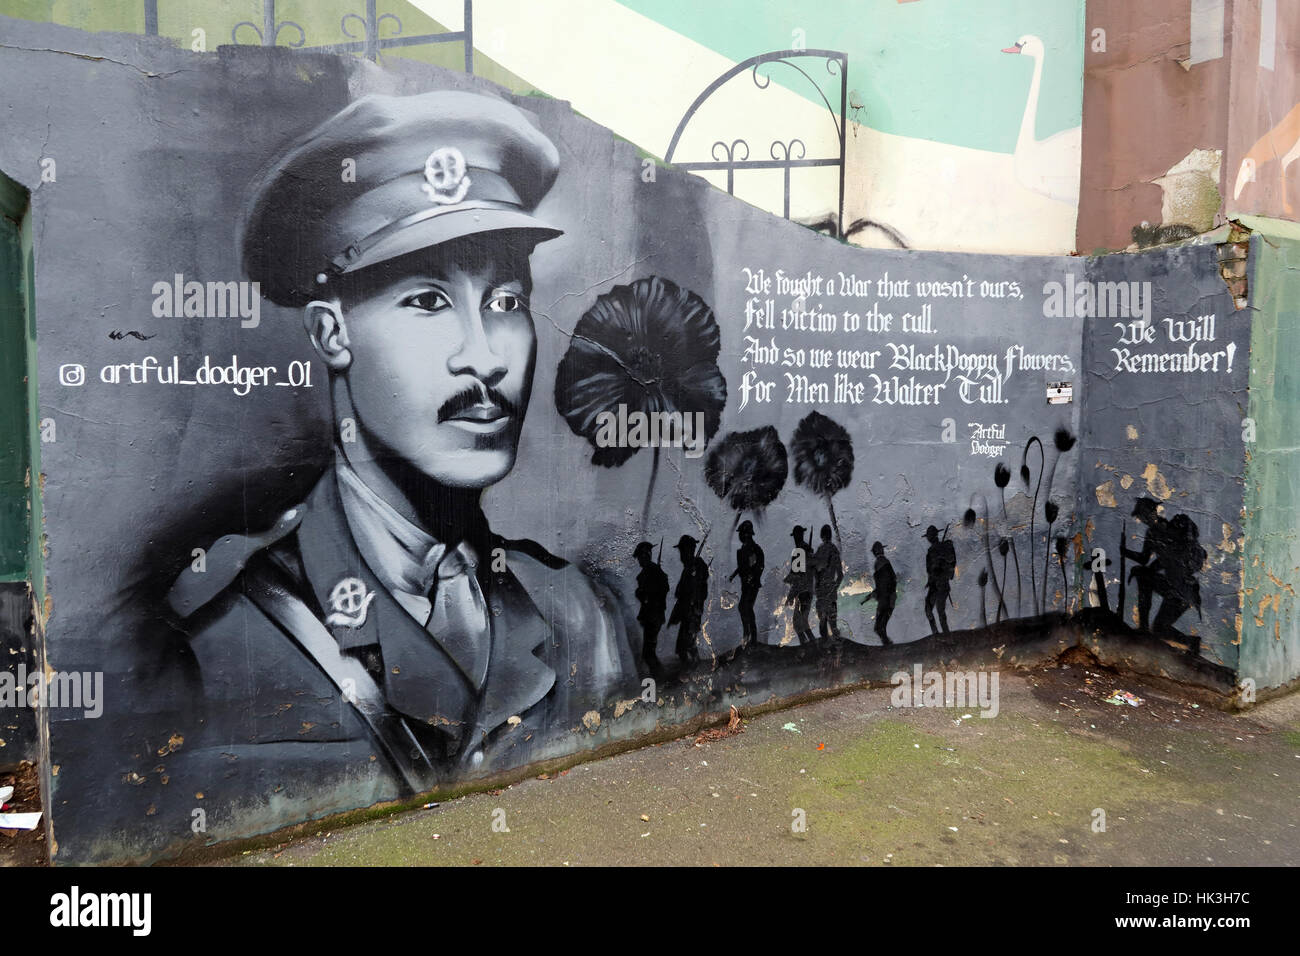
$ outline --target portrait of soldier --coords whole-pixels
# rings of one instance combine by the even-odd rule
[[[305,499],[286,509],[272,527],[228,535],[209,548],[206,573],[182,572],[168,596],[198,664],[209,731],[246,773],[271,773],[294,761],[364,777],[380,795],[422,790],[442,780],[526,763],[636,675],[621,616],[602,586],[534,541],[505,539],[491,528],[479,498],[513,469],[532,389],[538,335],[529,307],[532,249],[562,233],[535,214],[559,174],[558,150],[525,113],[502,100],[460,91],[360,98],[307,135],[270,169],[256,188],[241,238],[244,269],[268,300],[297,312],[316,356],[327,370],[334,439],[332,463]],[[344,159],[355,161],[355,182],[339,174]]]

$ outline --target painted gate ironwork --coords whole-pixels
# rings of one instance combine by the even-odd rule
[[[813,167],[836,167],[838,171],[838,205],[834,224],[836,236],[843,236],[845,181],[846,120],[848,56],[844,52],[821,49],[790,49],[761,54],[738,63],[713,81],[692,103],[677,126],[664,158],[665,162],[687,171],[725,171],[727,193],[734,194],[735,172],[744,170],[779,169],[783,171],[784,189],[783,216],[790,219],[790,183],[792,170]],[[772,77],[759,72],[759,68],[770,63],[788,67],[804,77],[818,94],[835,127],[838,144],[838,156],[808,158],[806,145],[801,138],[774,139],[769,148],[769,159],[750,159],[750,145],[745,139],[719,140],[712,145],[712,161],[674,162],[677,146],[684,131],[701,106],[720,88],[745,71],[750,71],[754,85],[761,90],[770,87]],[[840,76],[838,112],[823,91],[821,85],[794,59],[822,59],[828,74]]]

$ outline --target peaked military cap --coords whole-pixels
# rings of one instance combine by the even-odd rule
[[[301,306],[315,297],[330,278],[465,236],[506,229],[527,231],[538,242],[563,233],[533,216],[534,209],[553,185],[558,173],[558,150],[523,111],[498,98],[457,91],[441,91],[409,96],[370,95],[357,100],[312,131],[271,168],[257,185],[241,238],[244,271],[268,299],[285,306]],[[355,181],[345,174],[354,168]]]

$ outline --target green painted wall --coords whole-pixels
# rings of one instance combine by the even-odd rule
[[[1081,125],[1084,15],[1084,0],[913,0],[815,0],[619,0],[624,5],[736,61],[767,51],[790,48],[795,29],[802,30],[806,47],[842,50],[849,56],[849,87],[865,107],[853,117],[869,127],[894,134],[1006,153],[1013,153],[1034,66],[1030,58],[1000,53],[1024,35],[1037,35],[1047,47],[1036,134],[1040,138]],[[772,79],[816,100],[806,86],[772,71]]]
[[[34,337],[27,319],[26,259],[31,242],[24,243],[23,226],[27,204],[26,192],[0,174],[0,581],[27,580],[33,540],[29,502],[32,454],[30,416],[34,403],[34,381],[29,381],[28,368],[34,368]]]
[[[1273,687],[1300,677],[1300,621],[1295,590],[1300,586],[1300,368],[1295,359],[1300,352],[1300,224],[1242,216],[1240,221],[1253,230],[1250,296],[1253,318],[1252,328],[1249,417],[1255,422],[1256,442],[1248,446],[1245,504],[1244,586],[1239,677],[1253,679],[1259,688]]]

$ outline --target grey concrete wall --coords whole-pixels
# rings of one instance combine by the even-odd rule
[[[647,165],[632,148],[554,100],[517,100],[557,149],[560,174],[536,212],[565,231],[532,254],[532,393],[513,468],[469,506],[503,542],[504,567],[478,574],[496,618],[493,657],[478,699],[456,690],[473,745],[456,738],[462,715],[414,727],[427,752],[414,789],[451,788],[662,732],[733,704],[748,706],[954,660],[995,667],[1051,652],[1079,601],[1079,558],[1090,540],[1116,537],[1079,489],[1093,486],[1094,458],[1139,475],[1139,446],[1119,445],[1111,430],[1129,393],[1147,395],[1135,423],[1187,514],[1226,516],[1232,476],[1229,458],[1177,458],[1232,411],[1204,377],[1196,420],[1180,418],[1184,379],[1161,375],[1127,384],[1105,371],[1104,324],[1063,306],[1065,291],[1097,277],[1154,282],[1156,312],[1180,316],[1213,298],[1201,249],[1092,263],[1064,257],[991,257],[858,250],[751,208],[690,176]],[[8,23],[0,70],[9,135],[0,143],[0,169],[33,188],[41,415],[58,429],[44,456],[51,668],[61,674],[104,678],[100,714],[70,705],[50,710],[53,826],[59,861],[148,858],[410,794],[399,755],[303,647],[320,632],[345,650],[374,638],[386,666],[396,632],[428,636],[371,572],[332,500],[331,440],[344,441],[299,310],[262,301],[256,326],[232,318],[155,316],[155,282],[241,280],[236,239],[254,182],[303,134],[362,96],[460,89],[495,98],[504,94],[472,78],[410,64],[383,71],[364,61],[246,47],[198,56],[132,40]],[[707,449],[663,448],[644,518],[655,454],[643,446],[614,467],[592,461],[598,447],[576,428],[568,397],[613,350],[609,372],[631,396],[671,394],[684,411],[706,415]],[[693,660],[676,660],[677,628],[662,629],[657,667],[644,662],[635,545],[650,541],[672,586],[683,568],[673,545],[686,533],[699,542],[707,589]],[[845,575],[821,610],[837,608],[840,639],[801,646],[788,584],[794,527],[831,523]],[[150,355],[189,374],[203,363],[313,368],[314,379],[236,393],[228,386],[130,382],[130,366]],[[599,312],[647,285],[656,277],[686,291],[641,340],[590,352]],[[767,561],[755,601],[756,643],[743,649],[735,524],[749,518]],[[744,449],[724,454],[737,435],[771,428],[761,459],[786,475],[740,515],[727,496],[746,472]],[[876,634],[876,543],[898,579],[887,647]],[[285,623],[255,599],[266,574],[301,601],[302,615]],[[1206,649],[1219,655],[1226,590],[1205,583]],[[340,585],[353,578],[370,597],[372,617],[345,606]],[[461,687],[428,646],[430,681]],[[385,719],[406,720],[391,696],[379,699]],[[1085,421],[1094,388],[1105,424]],[[55,159],[58,177],[41,183],[42,159]],[[305,214],[296,227],[304,236],[322,220]],[[387,689],[393,667],[368,671]]]

